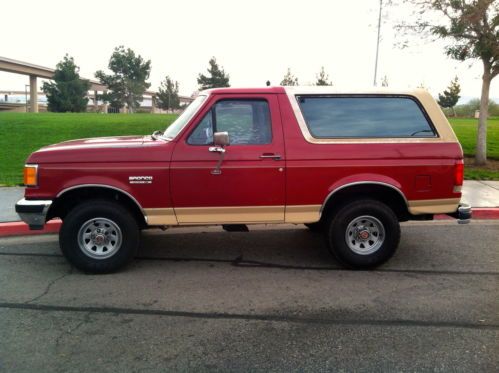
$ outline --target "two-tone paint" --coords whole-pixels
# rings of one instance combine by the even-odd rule
[[[462,163],[462,150],[450,126],[438,106],[427,92],[420,90],[405,92],[353,92],[340,94],[397,94],[410,96],[421,104],[439,134],[436,138],[394,139],[314,139],[308,132],[296,100],[296,95],[315,94],[338,94],[330,89],[273,87],[257,89],[215,89],[201,93],[208,98],[176,137],[170,140],[160,139],[155,140],[150,136],[113,137],[77,140],[44,147],[30,156],[26,163],[39,165],[38,186],[26,188],[25,196],[27,200],[56,200],[69,191],[90,187],[111,189],[127,195],[143,214],[148,225],[165,225],[281,222],[306,223],[319,221],[326,202],[339,191],[354,185],[377,185],[392,189],[402,197],[411,215],[455,212],[462,194],[455,180],[456,164]],[[272,142],[264,145],[231,145],[226,148],[220,174],[212,174],[221,155],[208,151],[209,145],[189,145],[186,140],[202,118],[216,102],[225,99],[262,99],[268,102],[271,114],[272,130]],[[150,182],[138,183],[130,182],[141,178]]]

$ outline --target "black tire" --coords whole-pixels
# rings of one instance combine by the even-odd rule
[[[340,208],[328,221],[326,237],[330,251],[343,265],[355,269],[367,269],[381,265],[393,256],[398,246],[400,239],[400,226],[397,217],[391,208],[379,201],[368,199],[364,199],[349,203]],[[349,242],[346,241],[349,236]]]
[[[140,237],[139,225],[131,212],[116,202],[105,200],[91,200],[82,203],[73,208],[64,218],[59,235],[60,250],[71,264],[82,271],[92,273],[111,273],[123,267],[133,259],[138,249]],[[98,246],[90,247],[94,241],[89,238],[90,232],[94,233],[99,230],[99,240],[104,240],[104,244],[100,248],[101,253],[97,253]],[[83,229],[89,224],[89,228]]]
[[[321,223],[323,222],[316,222],[314,223],[305,223],[304,225],[312,232],[322,232],[324,227],[325,226]]]

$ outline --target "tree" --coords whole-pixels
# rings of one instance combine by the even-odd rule
[[[456,105],[460,98],[460,93],[461,89],[457,75],[450,83],[447,89],[443,93],[438,95],[438,103],[441,107],[446,108],[450,108],[455,116],[454,106]]]
[[[387,75],[384,75],[382,79],[381,86],[384,87],[388,87],[389,85],[388,79]]]
[[[180,108],[180,101],[178,93],[179,85],[177,81],[174,82],[169,76],[166,76],[158,89],[158,93],[156,94],[157,102],[157,106],[165,110],[172,110]]]
[[[126,105],[129,112],[133,112],[138,107],[143,99],[143,94],[151,85],[145,81],[149,78],[151,67],[151,60],[145,61],[140,55],[136,55],[134,51],[129,48],[125,50],[124,46],[118,46],[114,51],[109,61],[108,67],[114,74],[106,74],[101,70],[97,71],[95,75],[100,81],[100,82],[108,87],[110,91],[101,95],[102,99],[110,103],[111,107],[119,109]]]
[[[199,74],[197,80],[198,85],[199,83],[199,89],[202,90],[213,88],[222,87],[231,87],[229,82],[230,76],[218,65],[215,57],[212,57],[209,61],[209,67],[207,70],[209,75]]]
[[[412,26],[412,30],[419,32],[428,32],[433,35],[449,42],[445,49],[447,55],[457,60],[462,61],[473,59],[481,60],[483,67],[482,84],[475,161],[476,165],[484,165],[487,160],[487,150],[486,146],[489,93],[491,82],[499,73],[499,4],[497,0],[403,0],[417,6],[419,14],[416,19],[416,24]],[[439,17],[430,17],[434,13]]]
[[[66,54],[62,60],[57,64],[53,78],[54,82],[44,82],[42,88],[43,91],[46,95],[48,102],[48,110],[54,112],[82,112],[86,111],[88,100],[86,96],[91,85],[89,81],[80,79],[79,72],[79,67],[75,64],[74,59]]]
[[[289,69],[288,67],[287,72],[280,83],[281,86],[297,86],[298,84],[298,78],[294,76],[291,72],[290,67]]]
[[[331,86],[333,85],[331,81],[329,81],[329,75],[325,72],[324,67],[321,67],[320,73],[316,75],[316,80],[317,78],[315,85],[318,86]]]

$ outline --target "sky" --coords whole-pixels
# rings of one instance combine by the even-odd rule
[[[156,90],[166,74],[179,82],[181,94],[189,95],[197,89],[196,75],[206,72],[209,60],[213,55],[230,76],[230,85],[238,87],[263,87],[268,79],[272,85],[278,85],[289,67],[302,85],[313,83],[320,68],[324,67],[334,85],[341,89],[359,89],[373,86],[379,0],[253,0],[249,1],[203,0],[134,0],[64,0],[7,0],[2,2],[0,13],[0,29],[2,33],[0,56],[54,68],[66,53],[74,57],[82,77],[94,79],[95,70],[106,69],[114,46],[125,45],[153,63],[150,77],[151,89]],[[463,98],[479,97],[481,86],[481,65],[479,61],[458,62],[447,57],[441,41],[424,41],[417,36],[410,37],[408,47],[402,49],[396,45],[405,39],[394,31],[393,25],[409,16],[410,9],[402,7],[384,7],[379,55],[378,82],[386,75],[391,88],[412,88],[422,85],[435,95],[444,90],[455,75],[459,75]],[[0,90],[23,90],[29,79],[24,76],[0,72]],[[491,98],[499,97],[499,82],[492,81]]]

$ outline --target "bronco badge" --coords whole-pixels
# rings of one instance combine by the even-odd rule
[[[129,183],[132,184],[151,184],[153,180],[153,176],[129,176]]]

